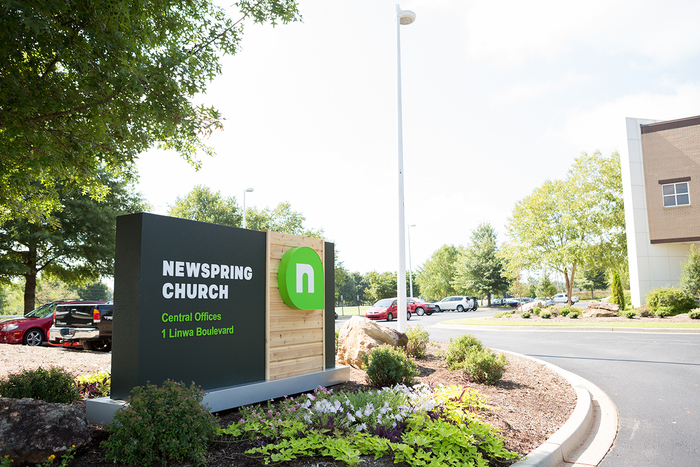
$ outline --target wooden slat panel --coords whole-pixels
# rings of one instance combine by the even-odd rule
[[[269,341],[271,350],[279,346],[299,344],[308,343],[323,342],[323,333],[322,329],[302,329],[298,330],[290,330],[274,332],[271,332]]]
[[[270,357],[270,362],[277,362],[290,361],[312,356],[323,356],[323,347],[322,343],[312,343],[310,344],[306,344],[287,346],[277,347],[272,349]]]
[[[278,362],[270,364],[270,379],[276,379],[314,372],[315,371],[321,371],[323,368],[323,357],[315,356],[295,360],[288,362]]]
[[[278,317],[272,316],[270,319],[270,329],[276,331],[282,331],[296,329],[319,329],[323,324],[323,317],[319,315],[320,316],[310,316],[300,320],[298,317]]]

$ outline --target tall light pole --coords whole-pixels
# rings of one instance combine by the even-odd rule
[[[410,293],[410,297],[414,297],[413,292],[412,276],[411,255],[411,254],[410,231],[411,227],[416,227],[416,223],[408,226],[408,247],[409,269],[409,275]]]
[[[397,96],[398,118],[398,154],[399,196],[399,268],[397,276],[397,298],[398,330],[402,332],[405,330],[407,318],[406,307],[406,288],[405,279],[406,275],[405,266],[405,224],[404,195],[403,149],[402,114],[401,70],[400,35],[400,26],[410,24],[414,22],[416,18],[415,13],[409,10],[402,10],[397,3],[396,8],[397,52]]]
[[[247,191],[248,192],[253,192],[255,188],[247,188],[244,190],[243,197],[243,228],[247,228],[246,215],[246,205],[245,200]]]

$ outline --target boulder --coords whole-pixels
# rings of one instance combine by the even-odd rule
[[[584,318],[589,317],[614,317],[618,316],[619,312],[619,305],[606,302],[594,301],[588,302],[587,308],[583,311],[582,315]]]
[[[45,462],[52,455],[60,456],[73,446],[79,448],[91,442],[84,407],[79,404],[68,404],[48,403],[41,401],[27,398],[23,399],[0,398],[0,452],[3,456],[7,455],[16,464]]]
[[[364,317],[358,316],[354,316],[339,330],[338,343],[338,351],[336,357],[336,361],[340,364],[348,365],[360,369],[362,364],[359,356],[383,344],[388,344],[397,347],[397,346],[406,347],[408,342],[408,338],[406,334],[393,329],[389,327],[380,325]]]
[[[546,307],[543,301],[535,300],[532,302],[527,303],[522,306],[522,311],[532,312],[533,309],[538,307],[544,310]],[[516,308],[516,311],[520,309]]]

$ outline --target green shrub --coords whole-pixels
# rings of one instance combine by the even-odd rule
[[[510,314],[504,311],[505,312],[499,312],[494,314],[493,317],[496,318],[509,317],[510,315]]]
[[[640,317],[649,317],[653,316],[653,311],[649,308],[646,306],[642,306],[637,309],[637,313],[638,313]]]
[[[482,384],[493,385],[500,381],[502,377],[508,362],[504,354],[497,355],[489,349],[478,350],[474,349],[467,354],[465,359],[460,366],[467,378],[471,381]]]
[[[560,311],[559,310],[560,315],[565,317],[569,315],[574,310],[573,308],[568,306],[563,306],[565,307],[562,307]]]
[[[540,307],[534,307],[532,311],[534,315],[539,315],[542,310]]]
[[[100,397],[106,397],[110,395],[111,391],[111,375],[109,371],[101,371],[96,373],[76,378],[76,383],[78,387],[80,396],[85,399],[90,399]]]
[[[626,304],[625,297],[621,282],[620,277],[618,272],[614,272],[612,282],[612,296],[610,302],[619,305],[620,310],[625,310]]]
[[[414,377],[419,374],[416,363],[402,351],[389,345],[383,345],[374,349],[367,354],[362,354],[360,357],[370,385],[377,387],[392,387],[399,384],[410,386],[414,384]]]
[[[540,317],[543,319],[549,319],[553,316],[552,315],[551,311],[547,310],[540,312]]]
[[[520,313],[520,317],[524,319],[529,319],[531,315],[529,312],[525,311],[525,312]]]
[[[414,327],[408,327],[406,330],[406,334],[408,338],[408,343],[406,349],[406,354],[415,358],[422,359],[427,356],[426,350],[430,340],[430,335],[428,331],[423,329],[419,324]]]
[[[579,318],[581,314],[580,313],[578,310],[570,310],[569,314],[568,312],[568,317],[571,319],[575,319]]]
[[[206,462],[205,456],[209,444],[218,429],[218,423],[202,403],[204,392],[194,384],[188,387],[184,384],[168,380],[160,387],[153,385],[134,388],[127,400],[129,405],[117,411],[112,421],[104,427],[109,434],[109,438],[101,444],[106,451],[105,460],[129,464],[150,465],[156,462],[167,465],[170,461],[178,462],[187,459],[202,465]]]
[[[466,359],[467,354],[473,350],[483,350],[483,345],[479,339],[470,334],[464,334],[455,339],[450,339],[445,357],[447,365],[453,369],[458,368],[460,363]]]
[[[659,307],[658,309],[654,311],[654,315],[659,318],[664,318],[672,315],[673,314],[670,308],[668,307]]]
[[[696,304],[694,297],[687,291],[672,287],[654,289],[647,294],[646,299],[646,306],[656,311],[663,307],[669,311],[672,315],[684,313],[694,308]]]
[[[688,313],[689,318],[694,319],[700,319],[700,308],[695,308]]]
[[[48,370],[40,368],[24,370],[19,373],[9,374],[6,379],[0,380],[0,396],[19,399],[24,398],[31,398],[51,403],[73,403],[79,399],[78,389],[72,375],[64,368],[52,367]]]
[[[637,313],[636,312],[632,310],[627,310],[629,311],[624,311],[620,313],[625,317],[629,319],[631,319],[635,317]]]

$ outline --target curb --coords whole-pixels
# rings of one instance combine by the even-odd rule
[[[567,326],[510,326],[488,325],[465,325],[436,323],[430,327],[450,329],[479,330],[516,331],[548,331],[571,332],[617,332],[640,333],[700,333],[700,328],[657,328],[611,327]]]
[[[540,446],[528,454],[525,459],[513,464],[512,467],[593,467],[598,465],[609,451],[615,441],[618,429],[618,413],[614,404],[605,393],[592,383],[577,375],[545,361],[514,352],[498,350],[505,353],[524,357],[542,364],[566,378],[576,391],[577,402],[572,414],[564,425]]]

